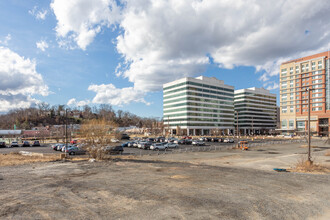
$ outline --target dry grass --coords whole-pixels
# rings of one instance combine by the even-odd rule
[[[297,163],[295,166],[292,170],[292,171],[296,172],[309,173],[322,174],[326,173],[330,173],[330,171],[329,167],[326,167],[321,165],[314,162],[313,163],[309,163],[306,159],[302,159],[302,157]]]
[[[9,154],[0,154],[0,166],[10,166],[26,164],[30,163],[45,162],[60,160],[60,159],[59,155],[40,156],[24,156],[20,154],[17,152],[12,152]]]

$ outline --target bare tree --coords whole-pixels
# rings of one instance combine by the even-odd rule
[[[111,139],[116,137],[116,131],[117,127],[118,127],[116,123],[102,119],[91,119],[82,124],[81,128],[80,129],[80,136],[83,140],[84,146],[89,153],[89,155],[93,158],[99,159],[103,159],[105,155],[107,152],[105,149],[106,146],[111,145]]]

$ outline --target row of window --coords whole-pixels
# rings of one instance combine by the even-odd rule
[[[253,108],[267,109],[270,110],[275,109],[275,107],[269,106],[261,106],[263,107],[247,104],[237,104],[237,106],[235,102],[235,108],[240,108],[245,107],[250,108],[248,107]]]
[[[235,99],[238,95],[239,96],[243,95],[243,97],[250,97],[252,96],[254,98],[260,98],[275,99],[276,101],[276,97],[272,96],[258,94],[246,92],[241,92],[243,93],[236,93],[235,95]]]
[[[231,122],[230,124],[226,123],[227,124],[223,123],[204,123],[206,124],[202,123],[179,123],[177,124],[170,124],[170,126],[190,126],[207,127],[213,127],[215,128],[220,127],[224,127],[233,128],[233,124]]]
[[[194,118],[178,119],[172,119],[164,118],[164,123],[171,122],[175,122],[188,121],[192,122],[195,121],[216,122],[226,122],[231,123],[229,122],[233,123],[234,121],[234,119],[233,118],[225,119],[215,119],[199,118]]]
[[[235,105],[238,104],[249,103],[262,105],[271,106],[276,106],[276,103],[267,103],[263,102],[253,101],[246,100],[244,101],[239,101],[235,102],[234,101]]]
[[[186,82],[181,83],[171,86],[167,87],[163,89],[164,91],[174,88],[179,87],[185,85],[192,85],[201,87],[208,88],[216,90],[226,91],[231,92],[235,92],[233,91],[235,90],[226,88],[214,86],[211,85],[198,83],[188,81]]]
[[[305,64],[301,64],[301,68],[302,72],[309,71],[309,63],[303,63]],[[281,75],[283,75],[287,73],[287,68],[283,68],[285,69],[281,69]],[[322,61],[318,61],[318,69],[322,69]],[[316,63],[314,62],[312,62],[312,70],[316,70]],[[299,73],[300,68],[299,68],[298,64],[295,68],[296,73]],[[293,67],[290,67],[290,74],[293,74]]]
[[[222,100],[235,101],[233,100],[235,99],[226,97],[211,95],[205,94],[193,92],[184,92],[182,93],[181,93],[170,96],[163,97],[164,101],[169,99],[178,97],[186,95],[189,95],[201,97],[217,99]]]
[[[164,110],[164,113],[168,113],[184,111],[192,111],[203,112],[218,113],[222,113],[233,114],[234,112],[234,110],[229,111],[227,110],[210,109],[199,108],[185,107],[186,108],[174,109],[168,110]]]
[[[321,111],[324,109],[321,107],[316,107],[311,109],[313,110],[311,111]],[[288,113],[287,109],[282,109],[282,113]],[[302,109],[302,112],[308,112],[308,109]],[[294,112],[292,107],[291,109],[290,107],[290,113],[293,113]],[[296,112],[300,112],[300,108],[298,109],[297,107]]]
[[[215,100],[201,98],[189,97],[183,97],[185,98],[173,99],[175,100],[164,101],[164,104],[175,103],[175,102],[186,101],[195,101],[211,103],[220,104],[231,105],[234,103],[232,102],[219,101]]]
[[[174,107],[187,106],[191,106],[206,107],[210,108],[227,109],[232,109],[235,107],[231,106],[215,105],[206,104],[191,102],[183,102],[185,103],[181,103],[170,105],[164,106],[164,109],[166,109]]]
[[[234,113],[232,112],[228,113],[231,115],[224,115],[224,113],[214,114],[208,114],[200,113],[188,112],[188,113],[172,114],[168,115],[164,115],[164,118],[179,117],[193,116],[204,117],[213,117],[217,118],[222,117],[233,117],[234,115]]]

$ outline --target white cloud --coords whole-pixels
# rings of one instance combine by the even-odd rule
[[[47,42],[42,40],[37,42],[36,43],[37,48],[43,51],[45,51],[49,46]]]
[[[31,96],[29,95],[23,95],[19,94],[21,95],[0,95],[0,112],[7,112],[10,110],[20,108],[27,108],[32,106],[36,106],[41,101],[31,98]]]
[[[56,29],[58,36],[68,39],[72,38],[81,49],[86,49],[103,27],[107,27],[119,23],[120,29],[115,42],[118,53],[125,59],[116,70],[116,74],[125,78],[134,83],[134,88],[127,88],[133,91],[156,91],[161,89],[163,83],[187,76],[195,76],[204,72],[212,59],[215,64],[223,68],[232,68],[236,66],[254,66],[257,71],[266,71],[259,79],[265,82],[278,75],[280,62],[299,57],[309,53],[325,51],[329,47],[330,25],[329,15],[330,7],[327,0],[302,0],[279,0],[275,1],[249,0],[224,1],[214,0],[203,1],[197,0],[186,1],[168,0],[123,0],[122,5],[117,6],[114,0],[99,0],[95,1],[81,0],[68,1],[64,0],[53,0],[51,6],[58,20]]]
[[[96,92],[96,96],[93,98],[92,103],[99,104],[109,104],[117,106],[121,106],[126,105],[132,102],[139,102],[144,103],[147,105],[151,104],[147,102],[146,102],[143,97],[144,97],[145,93],[132,87],[122,88],[123,89],[117,88],[112,84],[102,84],[100,85],[89,85],[88,90]]]
[[[34,60],[27,59],[21,56],[7,48],[0,46],[0,79],[1,77],[0,86],[0,101],[1,109],[11,109],[19,107],[25,107],[37,102],[38,101],[32,98],[31,99],[31,95],[38,95],[47,96],[49,93],[47,85],[45,84],[41,75],[36,70],[36,64]]]
[[[275,82],[273,82],[273,84],[268,86],[266,89],[269,90],[274,90],[279,88],[279,84]]]
[[[109,27],[117,21],[120,15],[120,10],[115,1],[113,0],[92,0],[94,1],[86,0],[53,0],[50,5],[58,21],[56,28],[57,35],[61,38],[68,37],[78,44],[81,49],[85,50],[87,46],[91,43],[96,35],[100,32],[102,27]],[[62,44],[66,41],[61,41]]]
[[[214,62],[225,68],[230,68],[241,65],[246,66],[255,66],[257,70],[266,70],[265,75],[260,79],[265,80],[278,74],[279,64],[289,58],[299,56],[303,53],[312,49],[320,50],[329,43],[328,37],[330,33],[330,22],[328,13],[330,6],[327,1],[319,1],[315,4],[313,0],[301,1],[220,1],[216,0],[202,1],[148,1],[140,6],[134,1],[128,0],[123,13],[123,19],[120,24],[124,32],[117,39],[117,51],[124,56],[128,65],[122,75],[134,83],[134,87],[150,91],[160,90],[163,83],[185,76],[194,76],[203,72],[209,62],[208,56],[212,57]],[[305,34],[305,30],[309,30],[309,35]]]
[[[29,13],[29,14],[33,15],[36,19],[41,20],[45,20],[46,18],[46,14],[47,16],[48,11],[44,9],[45,10],[38,10],[38,8],[36,5],[33,9],[28,11]]]
[[[89,104],[91,102],[88,100],[82,101],[78,101],[74,98],[70,99],[67,103],[67,105],[71,106],[75,106],[79,107],[84,106]]]
[[[9,33],[6,37],[5,36],[3,40],[0,40],[0,44],[5,45],[5,46],[9,44],[7,43],[11,40],[11,36]]]

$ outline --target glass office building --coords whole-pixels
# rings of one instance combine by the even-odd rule
[[[232,133],[234,128],[234,86],[225,85],[224,81],[213,78],[202,76],[194,78],[188,77],[177,80],[163,85],[163,118],[165,129],[172,134],[183,135],[209,135],[213,133],[222,134]]]
[[[237,126],[237,120],[238,122],[238,128],[241,135],[264,134],[268,134],[275,131],[277,124],[277,115],[276,94],[273,94],[268,90],[261,88],[256,88],[254,87],[245,89],[235,90],[234,94],[235,118],[235,126]],[[238,114],[238,120],[236,119]]]

